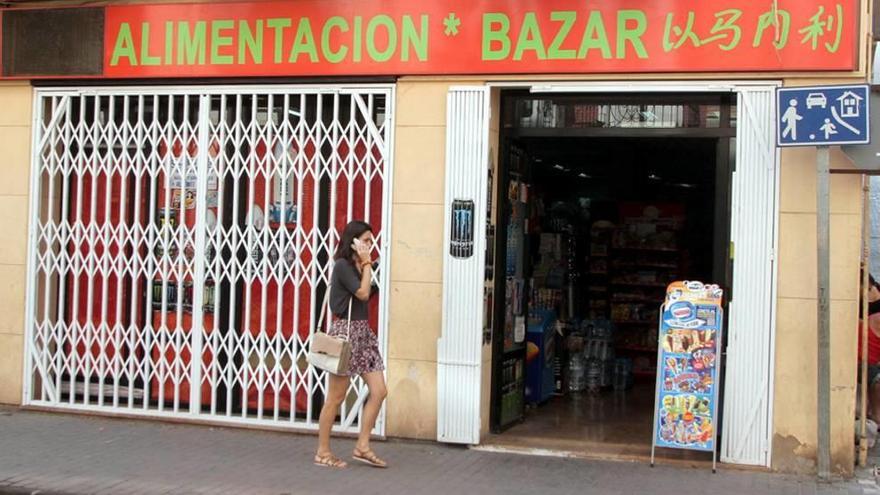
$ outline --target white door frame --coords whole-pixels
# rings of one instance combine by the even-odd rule
[[[483,297],[485,265],[486,221],[490,105],[489,90],[486,86],[452,86],[447,92],[447,120],[445,198],[444,206],[442,334],[437,343],[438,358],[437,363],[437,439],[441,442],[465,444],[479,444],[481,419],[481,374]]]
[[[590,82],[568,81],[544,81],[488,82],[487,86],[500,89],[527,88],[534,94],[563,93],[720,93],[729,92],[739,95],[748,90],[771,89],[781,86],[780,81],[753,81],[707,80],[705,81],[602,81]],[[776,318],[776,294],[778,270],[775,254],[778,243],[779,205],[779,179],[780,157],[776,150],[774,164],[776,183],[773,201],[773,235],[771,256],[773,260],[772,286],[769,291],[771,299],[769,311],[769,374],[767,378],[768,394],[768,424],[765,448],[764,465],[770,466],[772,449],[773,399],[775,368]],[[740,118],[738,127],[737,138],[741,135],[742,126],[747,119]],[[772,135],[767,139],[773,139]]]

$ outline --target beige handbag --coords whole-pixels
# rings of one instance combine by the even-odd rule
[[[307,360],[314,367],[336,375],[344,375],[348,373],[351,356],[351,345],[349,340],[351,325],[352,300],[349,298],[347,328],[346,336],[332,336],[322,331],[323,321],[329,304],[330,287],[324,301],[316,330],[312,336]]]

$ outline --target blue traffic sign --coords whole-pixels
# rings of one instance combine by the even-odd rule
[[[868,144],[870,140],[869,117],[869,89],[867,85],[835,86],[784,88],[777,89],[777,146],[812,146],[858,144]]]

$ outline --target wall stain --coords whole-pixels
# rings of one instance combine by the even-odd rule
[[[804,444],[796,436],[775,434],[773,442],[772,470],[779,472],[813,475],[817,473],[817,453],[816,446]],[[853,466],[839,461],[852,461],[853,454],[851,448],[847,445],[831,451],[832,467],[832,474],[842,476],[849,477],[853,475]]]
[[[797,438],[791,435],[784,436],[779,434],[774,435],[773,446],[772,466],[773,470],[783,472],[803,474],[810,474],[816,472],[816,462],[815,464],[816,451],[814,446],[809,446],[803,443]]]

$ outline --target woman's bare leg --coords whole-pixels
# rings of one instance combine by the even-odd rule
[[[381,371],[365,373],[362,377],[367,384],[369,389],[369,395],[363,410],[363,414],[361,420],[361,427],[356,447],[360,452],[365,452],[370,450],[370,436],[374,426],[383,402],[387,396],[387,392],[384,375]]]
[[[320,414],[319,423],[319,437],[317,453],[318,456],[324,456],[331,453],[330,444],[330,434],[341,404],[343,401],[350,381],[349,377],[330,374],[328,391]]]

